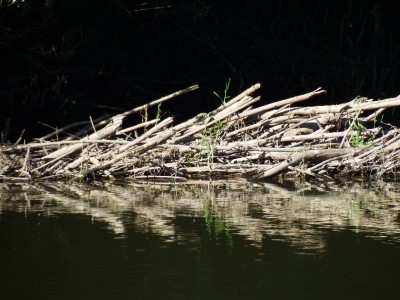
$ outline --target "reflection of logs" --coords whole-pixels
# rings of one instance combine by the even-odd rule
[[[194,86],[109,118],[100,118],[90,122],[76,132],[62,138],[58,135],[65,133],[65,128],[31,143],[1,148],[3,153],[0,157],[0,179],[29,179],[50,178],[121,177],[150,176],[153,181],[158,175],[160,180],[176,177],[179,182],[187,178],[220,178],[243,177],[255,180],[271,178],[283,173],[294,172],[301,175],[327,178],[338,175],[365,173],[380,176],[397,170],[400,162],[399,130],[393,127],[384,131],[377,117],[387,108],[400,105],[400,98],[393,98],[376,101],[360,98],[338,105],[299,107],[293,105],[327,92],[319,88],[309,93],[257,107],[252,107],[260,98],[251,96],[261,85],[256,84],[209,113],[203,113],[174,126],[172,117],[161,119],[160,105],[165,101],[199,88]],[[135,113],[141,120],[138,124],[124,128],[124,118]]]
[[[397,184],[377,182],[375,186],[364,186],[354,183],[349,186],[341,186],[331,182],[317,186],[308,184],[296,188],[275,183],[260,183],[215,181],[211,182],[192,182],[188,185],[154,185],[134,183],[128,186],[115,185],[95,186],[87,186],[59,183],[31,185],[26,184],[0,185],[0,215],[9,210],[27,213],[35,211],[46,212],[46,215],[65,213],[76,213],[90,215],[94,220],[105,223],[118,236],[126,234],[125,229],[134,223],[136,230],[150,232],[167,240],[185,243],[199,243],[199,234],[193,234],[193,226],[180,226],[173,220],[177,217],[185,217],[192,221],[199,218],[219,226],[252,241],[256,246],[261,244],[264,237],[289,243],[302,251],[322,251],[325,246],[325,230],[355,230],[366,233],[372,237],[398,241],[400,234],[398,215],[400,208],[400,190]]]

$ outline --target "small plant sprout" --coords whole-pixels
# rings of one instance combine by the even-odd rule
[[[161,105],[162,103],[158,104],[157,106],[156,119],[160,119],[163,114],[162,110],[161,109]]]
[[[367,143],[372,141],[376,138],[377,133],[372,134],[368,139],[364,134],[368,131],[366,127],[361,123],[359,119],[359,115],[361,111],[359,111],[354,117],[351,122],[349,120],[349,126],[348,130],[352,132],[348,140],[349,142],[352,146],[361,148],[365,147]],[[377,120],[376,116],[374,116],[373,121],[373,128],[376,129]]]
[[[203,129],[200,143],[203,148],[204,148],[204,152],[203,153],[207,159],[209,164],[212,163],[213,159],[214,147],[220,143],[222,134],[222,129],[223,125],[221,121],[217,122],[212,126]]]
[[[226,99],[227,100],[231,97],[227,95],[228,91],[230,87],[231,82],[231,78],[229,78],[229,79],[225,81],[225,87],[223,96],[221,96],[216,92],[215,91],[213,92],[215,96],[216,95],[221,101],[221,103],[222,105],[226,103]]]

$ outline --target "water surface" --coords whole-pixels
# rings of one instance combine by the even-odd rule
[[[112,184],[78,185],[51,182],[33,185],[21,184],[1,184],[0,189],[0,299],[282,299],[397,299],[400,294],[400,191],[396,183],[377,182],[372,185],[357,183],[342,184],[330,183],[293,185],[216,182],[204,182],[188,185]]]

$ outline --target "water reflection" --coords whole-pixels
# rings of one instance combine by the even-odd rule
[[[0,192],[0,214],[9,211],[25,213],[34,212],[49,215],[64,213],[75,213],[89,215],[94,220],[102,221],[118,237],[123,238],[126,234],[127,226],[134,225],[136,229],[146,233],[150,232],[168,241],[180,243],[199,243],[198,234],[184,230],[176,224],[180,218],[190,222],[198,222],[204,219],[204,229],[210,236],[223,237],[228,247],[234,247],[231,235],[239,235],[246,238],[253,246],[262,247],[262,238],[288,243],[296,248],[298,253],[317,253],[326,251],[326,231],[349,230],[356,232],[363,232],[376,239],[391,243],[400,238],[400,190],[397,183],[377,182],[372,185],[354,182],[347,184],[328,183],[310,184],[304,183],[299,186],[267,183],[231,182],[198,182],[182,185],[156,185],[145,183],[79,185],[81,184],[52,182],[32,185],[22,184],[2,184]]]

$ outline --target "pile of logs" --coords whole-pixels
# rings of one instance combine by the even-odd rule
[[[199,86],[193,86],[118,115],[79,123],[57,130],[28,144],[19,144],[0,147],[0,179],[7,180],[115,178],[130,178],[138,180],[153,180],[183,182],[189,178],[245,178],[251,180],[264,180],[279,176],[313,177],[319,179],[357,175],[379,177],[396,173],[399,166],[400,150],[399,129],[382,121],[382,113],[386,108],[400,106],[400,97],[381,100],[375,100],[359,97],[344,104],[301,107],[295,105],[326,92],[320,88],[307,94],[255,107],[260,98],[251,96],[261,85],[256,84],[208,113],[201,113],[180,124],[174,124],[172,117],[160,118],[160,107],[163,102],[194,90]],[[136,114],[142,119],[134,126],[124,126],[124,118]]]

